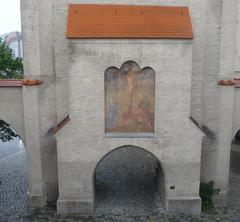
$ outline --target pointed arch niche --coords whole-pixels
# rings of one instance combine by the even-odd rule
[[[154,132],[155,99],[155,71],[150,67],[146,67],[141,69],[137,63],[133,61],[127,61],[119,69],[115,67],[109,67],[105,72],[105,133],[108,135],[134,135],[153,134]]]

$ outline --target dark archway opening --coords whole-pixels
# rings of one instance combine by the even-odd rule
[[[231,171],[235,173],[240,174],[240,130],[238,130],[238,131],[235,135],[232,142],[231,153],[230,165]]]
[[[1,216],[7,217],[11,214],[14,221],[16,216],[26,211],[28,206],[27,197],[27,179],[26,158],[26,154],[25,147],[21,139],[16,132],[9,124],[2,120],[0,120],[0,191],[0,208],[2,213]]]
[[[236,145],[240,145],[240,129],[236,134],[234,138],[233,143],[238,144]]]
[[[95,213],[98,214],[129,215],[143,215],[160,213],[164,211],[163,206],[165,195],[165,184],[163,171],[157,158],[147,151],[138,147],[128,146],[123,146],[111,152],[102,159],[98,164],[95,171]]]

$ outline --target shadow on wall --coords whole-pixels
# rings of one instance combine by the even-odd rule
[[[95,170],[95,214],[101,214],[105,213],[110,214],[120,214],[137,215],[154,213],[158,213],[164,211],[162,204],[164,202],[165,188],[164,175],[159,161],[155,156],[144,149],[132,146],[125,146],[114,150],[105,156],[98,164]]]

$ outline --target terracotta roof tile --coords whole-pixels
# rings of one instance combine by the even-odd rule
[[[22,85],[29,86],[33,86],[42,84],[44,82],[42,80],[34,79],[25,79],[22,81]]]
[[[1,78],[0,83],[0,87],[22,87],[22,80],[5,79],[2,80]]]
[[[66,116],[61,122],[57,124],[57,126],[52,129],[52,133],[55,134],[65,126],[70,120],[69,116]]]
[[[217,83],[220,85],[227,86],[233,86],[237,88],[240,88],[240,78],[234,78],[236,79],[225,80],[221,80]]]
[[[153,38],[176,39],[193,39],[193,34],[192,27],[188,9],[187,7],[177,7],[155,6],[117,5],[95,4],[70,4],[69,7],[68,21],[66,37],[69,38]]]

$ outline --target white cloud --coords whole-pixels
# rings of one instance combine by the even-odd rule
[[[20,0],[0,0],[0,35],[8,32],[15,31],[21,31],[21,25],[20,6]]]

